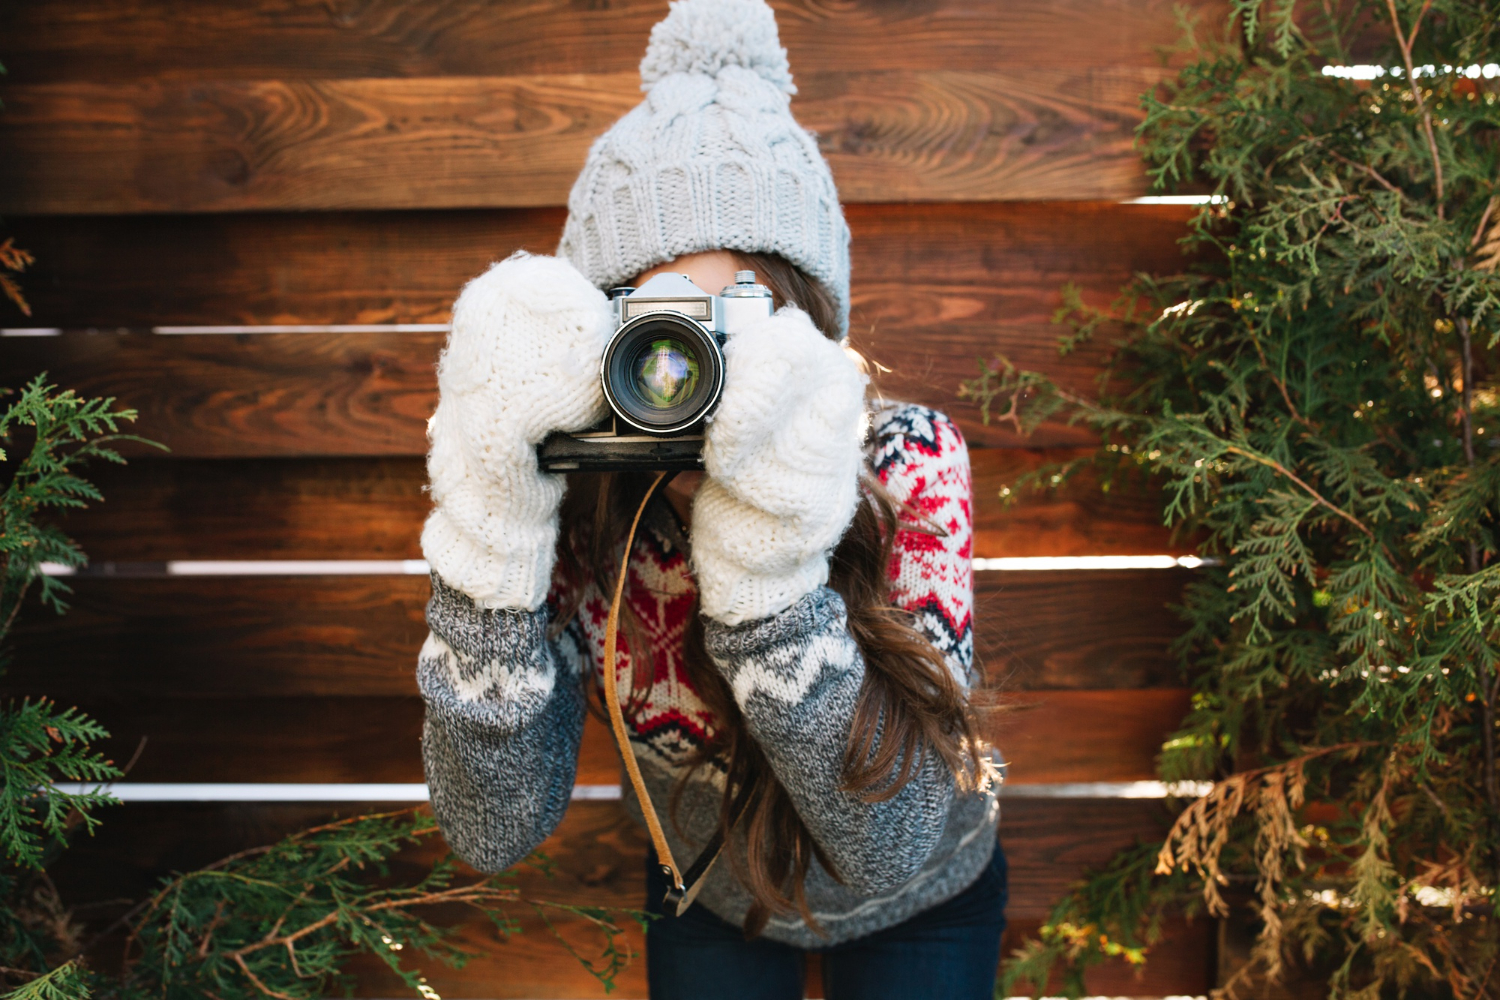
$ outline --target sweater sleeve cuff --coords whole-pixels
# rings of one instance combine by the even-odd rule
[[[844,626],[847,614],[845,604],[838,593],[825,586],[801,597],[785,610],[770,616],[730,626],[705,616],[705,632],[708,650],[712,655],[732,657],[760,653],[771,647],[824,631],[831,625]]]
[[[457,651],[468,657],[515,657],[540,647],[545,641],[549,615],[545,605],[533,610],[506,608],[485,608],[469,595],[447,583],[437,572],[431,574],[432,594],[426,608],[426,618],[429,628]]]
[[[775,615],[732,627],[711,619],[705,619],[705,645],[710,657],[732,686],[740,675],[774,675],[801,685],[809,680],[805,675],[816,660],[818,674],[830,670],[835,674],[858,669],[860,664],[852,638],[848,635],[846,605],[838,593],[825,586],[799,599],[788,609]]]
[[[485,609],[434,573],[432,577],[433,593],[425,611],[430,633],[419,656],[418,684],[430,704],[497,700],[518,706],[547,699],[557,681],[560,666],[566,674],[566,665],[550,655],[548,640],[549,610]]]

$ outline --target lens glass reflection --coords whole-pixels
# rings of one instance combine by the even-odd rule
[[[653,408],[664,409],[683,403],[691,397],[697,385],[700,373],[698,360],[692,349],[676,338],[662,337],[651,341],[634,354],[631,365],[631,386],[634,394],[641,403]]]

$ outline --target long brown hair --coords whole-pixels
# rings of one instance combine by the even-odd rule
[[[863,654],[866,670],[842,764],[843,789],[870,803],[894,797],[935,753],[964,789],[979,781],[981,744],[967,697],[937,649],[913,625],[911,616],[890,604],[888,571],[898,530],[939,531],[913,511],[901,509],[868,469],[863,478],[863,499],[831,559],[829,584],[845,600],[849,632]],[[840,875],[810,834],[757,742],[751,737],[730,688],[708,661],[701,616],[693,609],[684,639],[683,658],[691,683],[718,723],[709,743],[696,754],[671,798],[674,816],[683,785],[692,770],[712,762],[726,771],[726,790],[718,820],[730,846],[733,802],[743,804],[738,826],[745,839],[746,852],[726,851],[753,901],[744,925],[747,936],[759,934],[772,913],[798,912],[815,931],[818,926],[806,904],[804,881],[815,856],[836,879]],[[566,575],[577,582],[591,578],[607,592],[613,585],[620,545],[651,476],[619,473],[572,476],[562,509],[559,554]],[[738,262],[772,290],[776,308],[790,303],[802,308],[825,335],[838,339],[838,307],[826,288],[778,255],[735,253]],[[634,663],[631,704],[642,704],[653,677],[649,642],[626,606],[621,625]],[[564,609],[557,621],[564,622],[572,609]]]

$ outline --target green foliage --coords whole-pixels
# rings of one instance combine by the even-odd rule
[[[1122,330],[1097,397],[1081,397],[999,359],[964,391],[1023,432],[1050,418],[1086,423],[1100,432],[1106,479],[1135,471],[1159,488],[1165,518],[1213,562],[1184,595],[1178,653],[1195,689],[1192,711],[1159,758],[1163,779],[1214,781],[1213,791],[1185,809],[1145,878],[1128,893],[1100,893],[1124,868],[1107,869],[1059,904],[1041,939],[1009,965],[1007,984],[1059,975],[1076,996],[1080,970],[1106,957],[1108,943],[1134,946],[1163,909],[1181,911],[1185,878],[1212,916],[1243,907],[1260,935],[1230,994],[1296,965],[1326,977],[1333,998],[1421,992],[1477,997],[1500,954],[1494,907],[1500,876],[1500,783],[1496,774],[1496,710],[1500,700],[1500,351],[1500,82],[1476,71],[1500,53],[1500,8],[1472,1],[1318,3],[1233,1],[1227,41],[1200,44],[1177,78],[1146,97],[1138,142],[1157,185],[1207,184],[1217,197],[1192,220],[1183,274],[1139,277],[1109,311],[1066,292],[1064,351],[1108,330]],[[1322,71],[1362,62],[1384,70],[1366,82]]]
[[[71,391],[60,392],[41,375],[25,386],[0,414],[0,445],[8,445],[19,436],[29,438],[29,448],[15,460],[0,446],[0,461],[8,465],[9,479],[0,495],[0,644],[5,639],[30,589],[36,584],[41,601],[61,612],[66,585],[43,572],[44,562],[75,568],[86,562],[83,553],[58,527],[41,519],[50,511],[74,509],[103,498],[80,473],[90,460],[123,461],[112,446],[121,440],[142,440],[119,432],[120,424],[135,420],[135,411],[114,409],[114,399],[81,399]],[[108,735],[100,725],[73,708],[59,709],[48,700],[32,700],[0,707],[0,873],[6,865],[40,868],[49,843],[59,843],[68,831],[80,823],[91,833],[98,821],[91,811],[114,800],[101,791],[70,793],[57,788],[57,781],[105,782],[120,776],[117,768],[89,748],[89,742]]]
[[[99,493],[79,472],[90,460],[123,461],[112,445],[122,439],[141,440],[118,432],[121,423],[135,420],[135,411],[113,409],[113,399],[85,400],[49,385],[41,375],[23,388],[0,414],[0,445],[8,445],[19,436],[29,438],[29,448],[15,460],[0,446],[0,460],[8,465],[9,479],[0,495],[0,644],[5,638],[31,588],[36,585],[42,602],[61,612],[66,585],[42,572],[46,562],[74,568],[85,563],[81,550],[56,527],[41,518],[50,511],[75,508],[100,499]],[[80,823],[91,833],[98,821],[90,811],[113,800],[103,792],[66,793],[57,788],[57,781],[109,781],[120,774],[110,763],[89,749],[89,742],[107,735],[101,726],[75,709],[61,709],[43,699],[0,707],[0,857],[5,865],[40,868],[49,843],[60,843],[67,831]],[[10,873],[3,877],[21,881],[22,876]]]
[[[88,974],[75,962],[68,962],[44,974],[34,978],[24,985],[6,995],[6,1000],[88,1000],[92,996]]]
[[[61,840],[74,824],[81,822],[90,834],[100,821],[90,811],[115,800],[103,791],[64,792],[57,787],[58,780],[104,783],[121,777],[119,769],[89,748],[89,742],[108,736],[102,726],[74,708],[59,710],[47,700],[14,703],[0,713],[0,847],[7,861],[40,869],[48,839]]]
[[[85,941],[72,926],[70,957],[4,995],[6,1000],[97,997],[101,1000],[197,1000],[208,995],[223,1000],[308,1000],[345,993],[354,985],[349,963],[361,954],[379,959],[416,994],[428,1000],[439,996],[411,960],[415,953],[457,968],[473,956],[455,939],[466,914],[479,915],[503,938],[520,931],[512,910],[535,912],[550,924],[549,912],[562,912],[586,920],[602,937],[600,961],[572,952],[608,990],[633,956],[617,919],[622,915],[644,919],[640,914],[527,900],[519,889],[515,871],[494,875],[463,875],[451,855],[423,861],[441,843],[437,827],[425,809],[358,816],[295,833],[270,846],[243,851],[200,869],[164,879],[157,891],[124,913],[107,932]],[[123,962],[107,976],[87,969],[84,958],[118,946],[123,932]],[[9,971],[27,967],[10,965],[17,956],[3,955]],[[545,869],[545,858],[528,862]],[[30,963],[38,972],[49,963]]]
[[[376,955],[419,996],[436,1000],[437,994],[406,960],[414,951],[459,968],[471,956],[453,940],[458,907],[480,914],[504,937],[520,928],[507,914],[512,907],[564,909],[586,917],[604,936],[606,961],[590,969],[608,989],[631,954],[621,947],[622,929],[604,911],[527,902],[516,886],[514,873],[463,878],[451,856],[417,869],[397,856],[436,838],[438,831],[429,813],[411,810],[387,814],[361,816],[297,833],[267,848],[244,852],[202,869],[170,879],[130,917],[124,975],[98,987],[101,997],[249,1000],[268,997],[314,1000],[353,986],[347,963],[358,954]],[[421,915],[442,907],[449,921],[442,926]]]
[[[120,433],[119,425],[136,420],[135,410],[114,409],[114,398],[85,399],[47,384],[45,373],[29,382],[0,414],[0,446],[22,434],[30,437],[30,449],[16,461],[0,499],[0,642],[4,638],[32,584],[38,585],[41,600],[61,613],[66,607],[61,596],[69,590],[60,580],[41,573],[44,562],[75,569],[87,562],[80,548],[56,526],[38,518],[50,511],[81,508],[103,499],[96,488],[79,473],[90,460],[124,463],[113,446],[120,441],[135,441],[162,447],[137,436]],[[0,447],[0,464],[12,461],[4,447]]]

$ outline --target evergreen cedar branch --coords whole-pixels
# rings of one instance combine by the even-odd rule
[[[419,914],[433,906],[464,907],[485,917],[502,937],[521,929],[510,909],[528,910],[550,928],[554,914],[581,919],[603,938],[597,959],[586,958],[559,934],[557,939],[608,989],[633,956],[618,922],[621,911],[534,901],[521,895],[514,873],[465,877],[449,857],[421,865],[420,852],[430,853],[439,831],[424,810],[359,816],[290,835],[274,845],[243,851],[204,868],[164,879],[155,895],[88,925],[76,920],[45,871],[80,827],[91,834],[102,821],[94,811],[115,801],[106,791],[64,793],[58,782],[111,782],[123,772],[89,745],[108,736],[102,725],[73,708],[61,709],[46,699],[0,704],[0,987],[4,1000],[79,1000],[92,996],[125,1000],[314,1000],[353,986],[347,965],[358,953],[376,954],[410,990],[428,1000],[439,996],[403,959],[406,948],[458,967],[471,956],[451,939],[457,925],[430,923]],[[0,449],[8,481],[0,494],[0,649],[30,590],[56,611],[63,612],[66,584],[41,572],[44,561],[75,567],[85,564],[83,551],[44,516],[104,499],[80,473],[88,460],[123,461],[113,446],[123,440],[144,440],[118,431],[136,412],[114,408],[113,399],[84,399],[50,385],[40,375],[20,391],[0,414],[0,444],[30,436],[30,449],[13,459]],[[110,974],[93,971],[91,962],[118,970]],[[545,871],[545,858],[529,862]]]
[[[1500,996],[1500,936],[1494,905],[1500,877],[1500,802],[1495,751],[1500,653],[1500,392],[1500,275],[1500,82],[1476,69],[1500,57],[1500,8],[1483,0],[1355,0],[1351,4],[1233,1],[1227,42],[1200,44],[1187,24],[1190,63],[1161,90],[1146,95],[1138,142],[1158,188],[1207,182],[1219,197],[1193,220],[1184,274],[1137,278],[1111,311],[1092,310],[1069,288],[1059,318],[1073,324],[1064,352],[1106,329],[1122,331],[1096,399],[1074,394],[1001,358],[963,391],[1025,433],[1047,418],[1083,422],[1100,432],[1107,478],[1140,475],[1162,492],[1165,519],[1218,562],[1188,587],[1180,611],[1187,627],[1174,647],[1195,689],[1191,712],[1161,751],[1163,780],[1213,779],[1212,793],[1183,807],[1166,841],[1125,852],[1059,903],[1040,937],[1009,957],[998,996],[1025,984],[1082,994],[1084,969],[1112,954],[1143,963],[1171,915],[1244,915],[1258,934],[1246,964],[1222,987],[1231,996],[1288,973],[1315,976],[1335,998],[1420,993],[1461,997]],[[1365,83],[1322,73],[1322,66],[1384,66],[1385,74]],[[1040,473],[1037,483],[1066,478],[1065,468]]]

